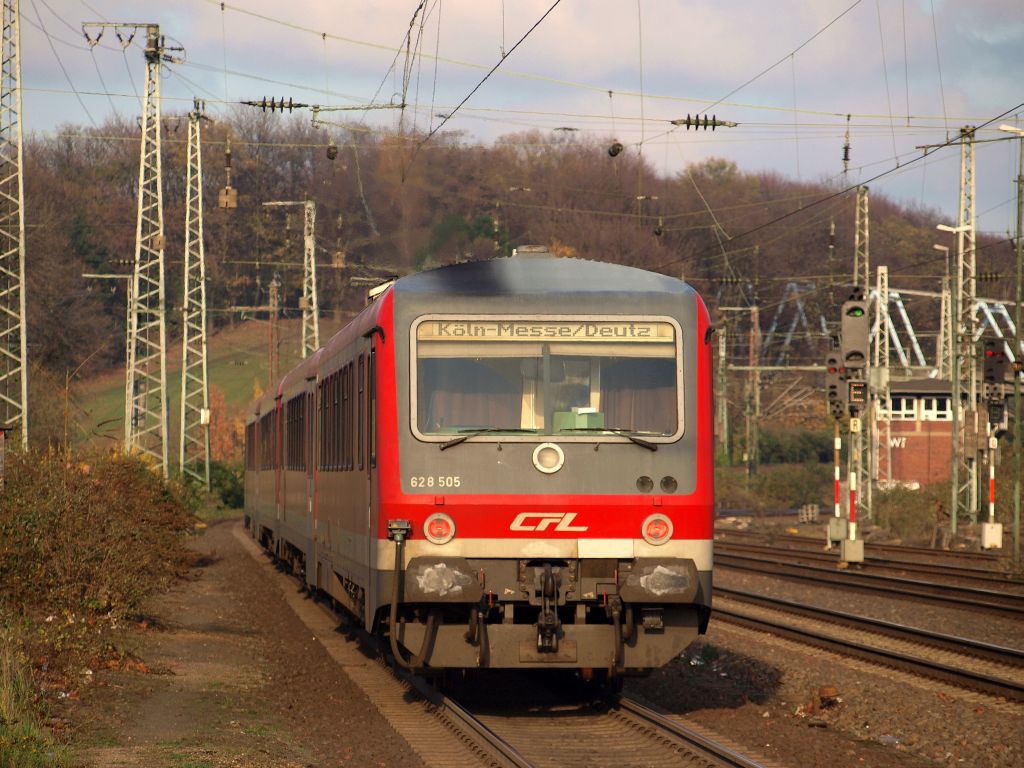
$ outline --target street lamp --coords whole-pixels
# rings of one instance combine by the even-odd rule
[[[1021,323],[1022,281],[1024,281],[1024,270],[1022,266],[1024,247],[1022,243],[1022,220],[1024,220],[1024,129],[1003,123],[998,130],[1020,136],[1019,165],[1017,180],[1017,211],[1015,244],[1016,256],[1016,274],[1014,318],[1015,328],[1013,349],[1014,365],[1014,413],[1016,438],[1014,443],[1015,461],[1013,533],[1013,561],[1016,568],[1020,566],[1021,475],[1024,471],[1024,446],[1020,445],[1024,437],[1021,428]]]

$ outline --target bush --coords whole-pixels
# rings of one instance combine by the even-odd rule
[[[218,496],[225,506],[232,509],[241,509],[244,505],[244,476],[241,468],[223,462],[215,461],[211,464],[211,491]]]
[[[833,460],[833,443],[832,436],[824,432],[814,432],[805,430],[793,431],[766,431],[760,431],[758,444],[760,460],[763,464],[787,464],[828,463]]]
[[[74,687],[80,664],[118,656],[109,637],[119,618],[136,616],[144,597],[167,585],[188,564],[185,534],[193,528],[192,495],[182,484],[165,482],[143,458],[124,456],[97,456],[85,461],[62,451],[10,453],[6,467],[6,484],[0,493],[0,768],[30,768],[67,765],[66,754],[39,723],[46,702],[36,691]]]
[[[188,492],[177,484],[167,483],[140,458],[120,455],[97,457],[88,461],[78,460],[60,451],[16,453],[9,457],[6,470],[7,484],[0,498],[0,598],[7,609],[28,618],[49,614],[69,614],[117,617],[131,615],[147,595],[168,584],[186,563],[185,534],[193,525]]]
[[[875,491],[873,498],[873,508],[874,522],[905,542],[917,544],[935,544],[939,527],[948,526],[948,507],[951,490],[949,483],[937,483],[914,490],[900,488],[884,491]]]
[[[824,464],[797,464],[762,465],[751,479],[748,488],[743,468],[716,468],[716,504],[720,510],[744,510],[754,513],[778,509],[795,509],[807,503],[820,504],[830,496],[831,468]]]

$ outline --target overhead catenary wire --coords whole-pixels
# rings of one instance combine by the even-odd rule
[[[883,171],[868,179],[825,196],[817,199],[805,207],[793,210],[747,230],[737,235],[733,239],[741,239],[764,229],[801,212],[839,197],[847,195],[856,190],[858,186],[866,185],[900,170],[902,166],[897,166]],[[1024,107],[1024,101],[1017,105],[985,121],[981,127],[992,124]],[[680,262],[679,258],[653,268],[656,271],[661,271]],[[947,139],[939,148],[944,148],[960,142],[960,136]],[[925,152],[910,160],[903,167],[912,164],[929,155],[930,151]]]
[[[93,126],[97,128],[97,124],[73,82],[60,56],[57,51],[51,36],[47,31],[41,15],[36,4],[35,0],[31,0],[33,9],[36,15],[37,21],[45,36],[52,52],[69,86],[74,93],[80,105]]]
[[[432,138],[487,81],[497,70],[501,65],[560,4],[562,0],[556,0],[533,25],[529,28],[511,48],[484,76],[456,106],[443,118],[439,124],[431,129],[424,138],[418,142],[405,169],[407,171],[409,166],[414,160],[420,148],[429,142]]]

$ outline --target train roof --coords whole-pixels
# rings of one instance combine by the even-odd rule
[[[534,251],[524,255],[446,266],[408,276],[397,281],[394,286],[394,293],[488,295],[618,294],[626,293],[695,295],[696,291],[688,284],[676,278],[638,268],[611,263],[574,258],[558,258],[546,252]]]

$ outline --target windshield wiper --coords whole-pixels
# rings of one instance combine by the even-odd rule
[[[484,434],[493,433],[535,434],[538,430],[525,428],[508,428],[489,427],[485,428],[478,428],[459,430],[464,433],[445,442],[440,445],[440,450],[443,451],[467,440],[472,437]]]
[[[599,432],[608,432],[626,437],[627,439],[636,444],[652,451],[657,451],[659,446],[637,436],[633,430],[622,428],[600,427],[580,427],[566,428],[558,431],[565,432],[576,431]]]

